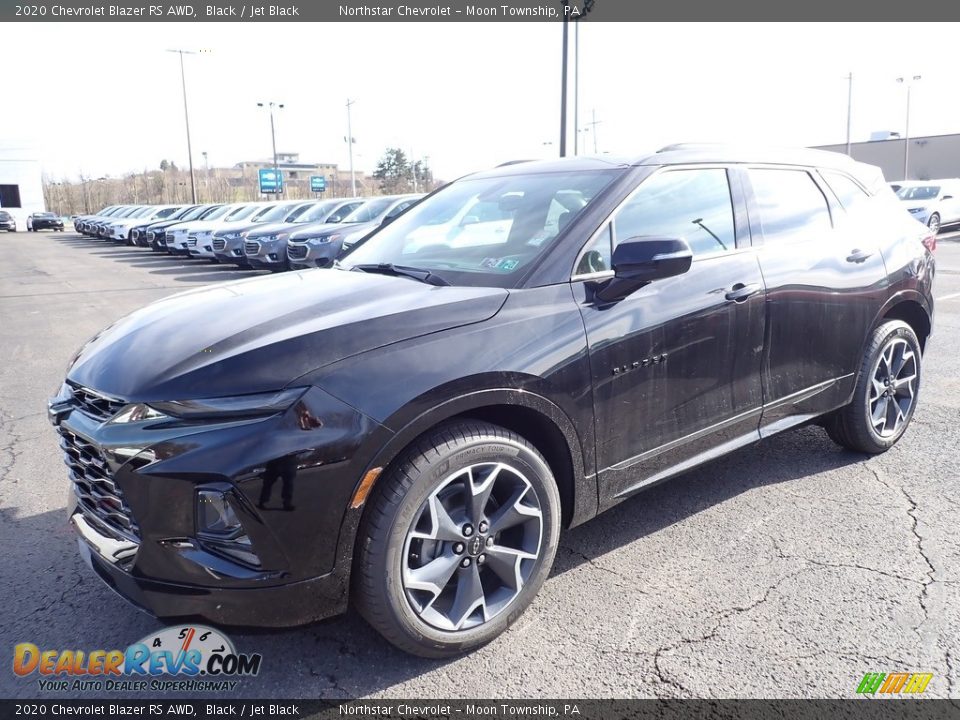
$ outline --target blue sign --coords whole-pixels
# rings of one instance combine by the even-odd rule
[[[310,176],[310,186],[311,192],[319,193],[325,192],[326,184],[326,180],[324,176]]]
[[[260,194],[279,194],[283,192],[283,179],[282,172],[269,168],[263,168],[258,171],[259,178]]]

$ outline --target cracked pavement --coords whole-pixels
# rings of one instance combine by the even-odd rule
[[[236,697],[798,697],[851,697],[865,672],[934,672],[926,696],[958,698],[960,613],[960,411],[960,236],[939,243],[935,333],[924,362],[920,403],[911,428],[895,449],[872,459],[839,449],[816,426],[795,430],[737,452],[633,498],[587,524],[563,534],[553,573],[534,604],[505,636],[471,655],[444,662],[409,657],[387,645],[353,613],[305,628],[277,631],[229,630],[239,650],[264,654],[262,674],[241,683]],[[27,640],[45,648],[121,648],[158,628],[160,623],[125,604],[82,564],[64,514],[68,478],[44,410],[73,351],[98,330],[137,307],[177,291],[250,274],[61,234],[3,236],[6,260],[0,272],[0,544],[4,548],[0,587],[2,653],[12,654],[13,644]],[[7,665],[0,673],[0,697],[42,697],[35,679],[14,678]]]

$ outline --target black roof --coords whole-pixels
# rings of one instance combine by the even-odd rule
[[[632,157],[607,155],[597,156],[579,156],[546,160],[514,161],[502,164],[494,169],[473,174],[472,177],[500,176],[533,172],[564,172],[598,170],[636,166],[651,166],[710,163],[757,163],[840,169],[856,174],[869,166],[854,161],[844,154],[828,151],[804,148],[772,147],[706,143],[684,143],[667,146],[655,152]]]

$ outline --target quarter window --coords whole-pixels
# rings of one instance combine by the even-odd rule
[[[838,173],[828,172],[822,174],[845,210],[849,210],[870,197],[861,187],[848,177]]]
[[[781,243],[815,239],[832,230],[832,224],[826,198],[809,173],[803,170],[751,169],[749,174],[759,212],[765,243]]]

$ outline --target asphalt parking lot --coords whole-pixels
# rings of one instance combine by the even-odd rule
[[[926,695],[960,697],[960,436],[960,234],[940,238],[935,331],[924,362],[921,398],[911,429],[892,451],[872,459],[839,449],[818,427],[803,428],[745,449],[641,495],[563,536],[555,567],[538,599],[510,633],[471,655],[445,662],[411,658],[386,644],[354,614],[304,628],[281,631],[229,631],[240,651],[263,653],[261,675],[242,682],[235,697],[360,697],[374,695],[415,698],[558,697],[851,697],[865,672],[933,672]],[[68,357],[90,336],[122,315],[168,294],[253,274],[91,240],[69,233],[0,235],[0,602],[0,630],[7,659],[0,671],[0,697],[45,697],[34,680],[14,677],[9,662],[15,642],[32,642],[43,648],[120,649],[161,626],[117,597],[81,563],[64,511],[68,481],[54,434],[45,417],[45,400],[59,386]]]

